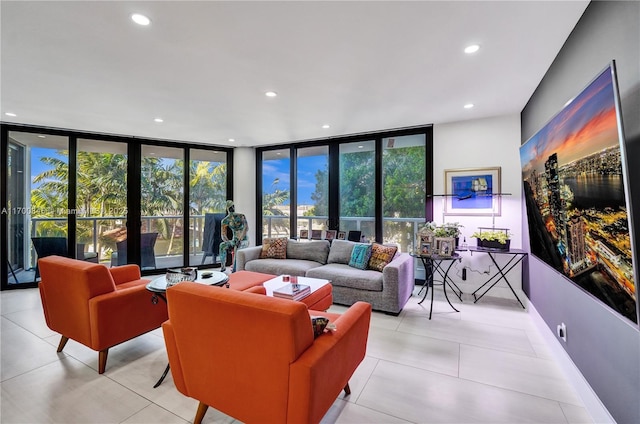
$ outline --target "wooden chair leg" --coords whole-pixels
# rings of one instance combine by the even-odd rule
[[[99,352],[99,359],[98,370],[99,374],[103,374],[105,371],[108,353],[108,349],[106,349]]]
[[[68,337],[64,336],[62,336],[57,349],[57,352],[62,352],[62,351],[64,348],[69,339]]]
[[[348,381],[344,388],[345,395],[349,395],[351,394],[351,390],[349,386],[349,385]]]
[[[197,412],[195,417],[194,420],[194,424],[201,424],[202,421],[207,411],[209,406],[206,404],[202,402],[200,402],[198,406]]]

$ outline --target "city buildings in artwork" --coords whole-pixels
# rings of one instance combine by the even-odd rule
[[[531,237],[538,237],[538,241],[532,248],[533,253],[549,259],[558,270],[591,293],[635,321],[636,290],[634,282],[632,256],[627,209],[625,201],[620,149],[615,146],[559,166],[556,152],[549,155],[544,163],[544,172],[532,171],[524,177],[525,191],[529,204],[535,205],[536,215],[529,218]],[[531,223],[540,222],[546,231],[539,231]]]

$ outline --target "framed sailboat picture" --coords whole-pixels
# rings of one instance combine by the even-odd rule
[[[450,215],[501,216],[501,188],[501,167],[488,167],[486,168],[460,169],[450,169],[445,171],[444,213]]]

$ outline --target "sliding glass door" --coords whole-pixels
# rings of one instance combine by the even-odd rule
[[[7,250],[8,284],[33,284],[38,280],[37,261],[39,255],[58,254],[67,254],[68,238],[69,150],[69,142],[67,137],[26,132],[10,131],[8,135],[7,152],[7,176],[6,180],[7,200],[6,214],[7,224]]]
[[[184,149],[172,147],[143,145],[141,153],[141,195],[140,206],[141,210],[140,245],[141,268],[144,270],[161,268],[178,267],[183,265],[185,221],[184,216]]]
[[[127,238],[126,218],[128,209],[127,204],[127,180],[128,158],[126,143],[86,139],[77,139],[76,170],[76,258],[113,265],[127,264],[124,256],[118,257],[118,249]]]

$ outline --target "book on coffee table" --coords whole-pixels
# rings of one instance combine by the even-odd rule
[[[291,300],[299,300],[304,298],[311,293],[311,288],[309,285],[299,284],[287,284],[277,289],[273,290],[273,296],[276,297],[283,298]]]

